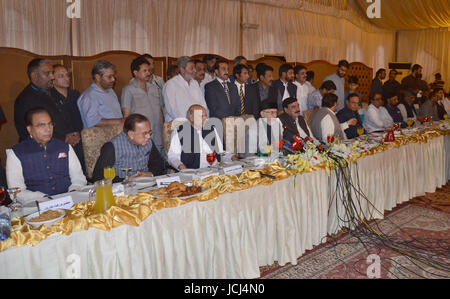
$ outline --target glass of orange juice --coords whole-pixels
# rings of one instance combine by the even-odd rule
[[[95,191],[96,197],[94,208],[94,212],[99,213],[107,211],[109,208],[115,205],[114,197],[112,191],[112,180],[110,179],[104,179],[106,180],[102,180],[95,183],[95,187],[90,193],[90,197]]]
[[[407,119],[406,123],[408,127],[412,127],[410,126],[414,125],[415,122],[414,119],[408,118],[410,119]]]
[[[107,167],[105,168],[104,169],[104,178],[107,179],[111,179],[113,180],[116,176],[115,168],[113,167]]]
[[[360,136],[364,134],[365,132],[364,128],[362,127],[358,127],[357,130],[357,134]]]

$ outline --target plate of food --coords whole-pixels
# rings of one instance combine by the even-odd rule
[[[152,183],[156,184],[156,179],[153,177],[137,177],[131,180],[134,181],[132,182],[139,184],[152,184]]]
[[[178,182],[173,182],[166,187],[158,188],[151,193],[157,198],[175,198],[184,199],[202,194],[204,192],[204,188],[199,186],[195,186],[192,184],[185,184]]]
[[[61,209],[57,209],[59,210],[49,210],[41,213],[37,212],[29,215],[25,218],[25,221],[33,227],[39,227],[44,224],[48,227],[52,226],[55,222],[61,219],[65,216],[65,211]]]

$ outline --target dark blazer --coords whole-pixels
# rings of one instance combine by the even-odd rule
[[[231,116],[241,116],[241,104],[240,97],[238,92],[237,87],[234,83],[227,82],[228,89],[230,94],[230,99],[231,103],[229,103],[225,90],[222,84],[216,79],[205,85],[205,100],[209,110],[209,116],[220,119]]]
[[[298,130],[294,119],[289,116],[288,114],[284,113],[282,113],[279,117],[279,118],[283,125],[283,139],[290,142],[293,142],[294,138],[294,136],[300,136],[300,134]],[[298,120],[300,126],[306,134],[310,137],[311,137],[312,132],[309,131],[306,122],[302,116],[299,116]]]
[[[29,135],[26,128],[24,117],[26,112],[31,108],[40,107],[46,108],[49,112],[52,118],[53,122],[55,122],[54,132],[53,136],[58,139],[65,141],[66,134],[74,132],[70,130],[70,129],[67,121],[57,106],[55,100],[51,97],[50,92],[46,93],[29,84],[21,93],[16,100],[14,106],[14,120],[17,132],[21,141],[25,140]]]
[[[259,90],[259,83],[257,82],[246,86],[246,93],[245,110],[246,114],[250,114],[254,115],[255,119],[260,119],[261,102],[261,98]],[[269,90],[269,96],[267,100],[272,102],[277,103],[278,97],[278,92],[276,87],[270,85]]]
[[[281,111],[283,110],[282,105],[282,99],[285,92],[285,87],[281,79],[277,79],[279,80],[274,81],[272,85],[276,87],[278,91],[278,100],[277,98],[278,104],[278,110]],[[290,97],[297,98],[297,86],[291,82],[288,82],[287,88]]]

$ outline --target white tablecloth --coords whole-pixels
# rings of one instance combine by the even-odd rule
[[[122,226],[107,232],[94,229],[74,233],[69,236],[54,235],[34,247],[27,246],[12,248],[0,253],[0,278],[67,278],[70,269],[79,269],[80,278],[259,278],[259,267],[272,264],[277,260],[281,266],[287,263],[296,264],[296,260],[307,250],[324,241],[328,231],[332,232],[339,226],[332,208],[328,216],[329,194],[328,186],[329,178],[324,170],[311,173],[297,176],[294,183],[294,177],[275,183],[271,186],[259,186],[248,190],[222,195],[218,199],[205,202],[193,202],[180,207],[162,210],[152,214],[138,227]],[[379,211],[391,209],[399,203],[426,192],[431,192],[446,183],[445,169],[449,170],[449,161],[445,162],[449,141],[447,136],[444,144],[444,137],[436,138],[425,144],[412,144],[360,159],[357,164],[361,187]]]

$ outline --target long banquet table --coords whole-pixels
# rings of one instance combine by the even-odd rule
[[[108,231],[92,228],[67,235],[54,234],[35,246],[12,247],[0,253],[0,278],[69,278],[73,276],[74,259],[79,271],[76,277],[87,278],[256,278],[260,276],[259,267],[273,264],[276,260],[281,265],[288,263],[296,264],[302,254],[325,241],[327,234],[336,232],[340,227],[333,207],[329,209],[329,176],[324,169],[277,181],[269,186],[258,186],[245,190],[220,195],[216,200],[194,201],[187,204],[154,212],[138,226],[123,225]],[[361,187],[378,211],[390,210],[398,204],[442,186],[450,179],[450,135],[430,139],[427,143],[411,143],[357,160],[351,168],[354,173],[357,168]],[[383,213],[376,213],[375,208],[367,207],[376,218],[383,218]]]

